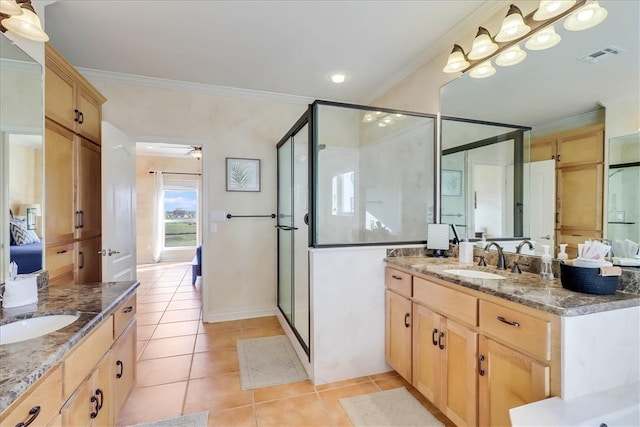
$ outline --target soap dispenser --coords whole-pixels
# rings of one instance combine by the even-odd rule
[[[551,265],[552,261],[552,258],[549,252],[549,245],[542,245],[542,246],[544,252],[541,258],[542,261],[540,273],[540,278],[548,280],[553,280],[554,278]]]
[[[568,259],[568,255],[566,252],[566,250],[567,244],[559,244],[560,250],[560,251],[557,256],[558,259],[562,261],[566,260]]]

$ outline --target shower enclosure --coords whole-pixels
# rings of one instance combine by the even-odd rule
[[[322,101],[315,101],[277,145],[277,169],[278,183],[277,210],[278,280],[277,305],[300,345],[311,361],[312,347],[316,346],[313,354],[331,352],[332,348],[322,349],[319,340],[339,331],[328,333],[321,319],[338,319],[344,314],[336,312],[328,316],[322,310],[319,289],[337,298],[350,287],[336,265],[326,266],[313,257],[325,249],[334,254],[339,247],[353,247],[350,253],[355,253],[355,247],[425,243],[427,223],[435,222],[435,198],[436,116]],[[342,301],[333,301],[330,309],[338,311]],[[319,280],[317,274],[321,270],[325,277]],[[358,265],[350,266],[351,272],[357,271]]]

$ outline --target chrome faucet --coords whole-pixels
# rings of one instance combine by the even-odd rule
[[[516,247],[516,254],[520,254],[521,250],[525,243],[526,244],[527,244],[530,250],[534,250],[534,246],[532,242],[528,240],[522,240]]]
[[[498,244],[495,242],[490,242],[485,246],[484,250],[485,252],[489,250],[491,246],[495,246],[497,250],[498,254],[497,269],[501,270],[505,270],[506,268],[506,262],[502,247]]]

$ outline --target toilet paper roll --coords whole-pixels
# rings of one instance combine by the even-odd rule
[[[459,242],[459,263],[473,263],[473,251],[474,245],[470,242]]]
[[[3,295],[2,306],[5,308],[9,308],[18,307],[30,304],[36,303],[38,299],[37,288],[37,277],[33,276],[29,277],[19,278],[15,280],[8,280],[5,284],[5,290]]]

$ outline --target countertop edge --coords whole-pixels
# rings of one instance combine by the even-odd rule
[[[30,374],[26,376],[13,387],[5,391],[0,398],[0,415],[18,400],[19,400],[26,391],[41,378],[44,376],[70,352],[77,343],[79,342],[116,309],[118,305],[124,301],[135,292],[141,282],[134,280],[130,287],[123,292],[108,306],[102,311],[98,313],[77,332],[73,335],[53,353],[36,369]],[[91,313],[79,311],[81,313]]]

